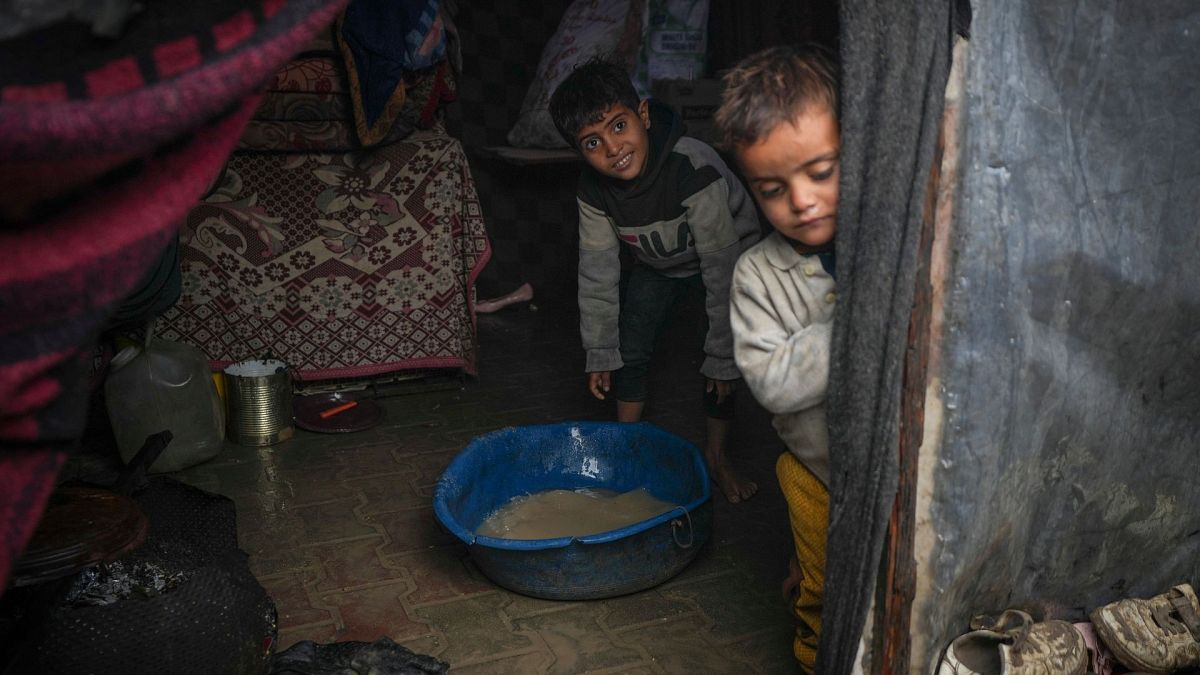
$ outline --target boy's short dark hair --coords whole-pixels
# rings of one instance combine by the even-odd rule
[[[603,118],[603,114],[615,104],[622,104],[637,111],[640,99],[625,68],[604,57],[595,57],[578,66],[556,88],[549,100],[549,113],[557,129],[571,148],[578,148],[577,134],[582,128]]]
[[[811,105],[824,105],[836,117],[838,113],[838,70],[830,52],[820,44],[769,47],[744,58],[723,76],[724,88],[721,105],[715,115],[715,123],[722,148],[732,151],[760,140],[782,122],[790,122]]]

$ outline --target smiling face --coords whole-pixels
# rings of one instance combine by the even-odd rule
[[[788,123],[780,123],[765,136],[751,144],[738,146],[736,155],[756,200],[774,228],[791,241],[801,253],[827,245],[835,235],[840,171],[840,137],[836,117],[824,106],[810,106]]]
[[[576,136],[579,150],[589,165],[602,175],[625,181],[631,181],[640,176],[647,162],[649,147],[648,132],[650,121],[647,101],[642,100],[636,111],[621,103],[616,104],[604,111],[600,120],[582,127]]]

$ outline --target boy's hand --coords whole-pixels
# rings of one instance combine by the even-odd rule
[[[611,371],[598,371],[589,373],[589,389],[593,396],[601,400],[605,400],[605,394],[609,391],[611,384]]]
[[[727,397],[731,395],[735,390],[736,380],[717,380],[706,378],[706,392],[711,392],[715,390],[717,394],[717,405],[721,405]]]

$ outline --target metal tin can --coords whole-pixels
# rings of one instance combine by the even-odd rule
[[[230,365],[224,369],[227,437],[232,442],[246,446],[269,446],[291,438],[294,434],[292,400],[292,381],[287,365],[280,360],[247,360]]]

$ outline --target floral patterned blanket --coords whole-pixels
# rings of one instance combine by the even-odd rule
[[[190,212],[181,230],[182,298],[159,322],[158,335],[199,346],[217,366],[270,353],[290,364],[297,378],[311,380],[368,376],[409,369],[458,368],[475,373],[474,280],[491,253],[473,181],[460,142],[436,129],[416,131],[401,141],[346,153],[234,153],[213,191]]]

